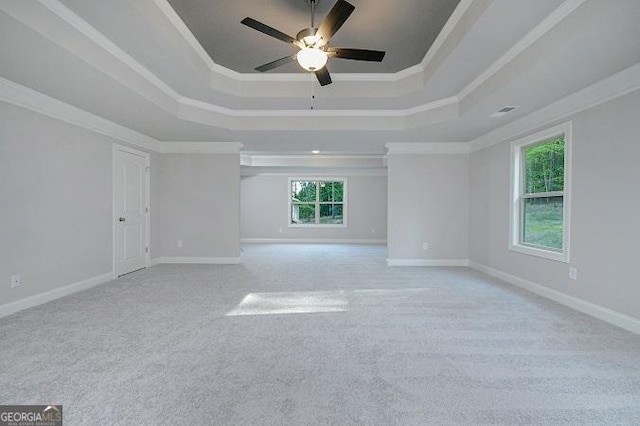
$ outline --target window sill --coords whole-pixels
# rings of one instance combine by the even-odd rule
[[[563,252],[557,252],[529,246],[519,245],[515,245],[511,244],[509,247],[509,250],[518,253],[537,257],[560,262],[565,263],[569,263],[569,257],[567,249]]]

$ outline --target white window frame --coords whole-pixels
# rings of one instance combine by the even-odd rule
[[[348,208],[348,181],[346,177],[288,177],[288,184],[287,194],[288,204],[288,210],[287,215],[288,227],[303,228],[347,228]],[[296,181],[330,182],[343,182],[343,199],[341,203],[343,206],[343,224],[322,224],[318,223],[306,224],[300,224],[292,223],[291,217],[292,207],[292,182]],[[319,200],[319,191],[316,191],[316,206],[322,204]],[[319,219],[320,209],[316,207],[316,222]]]
[[[509,250],[519,253],[566,263],[570,261],[571,174],[572,142],[572,121],[564,123],[511,142],[511,162],[510,221]],[[523,151],[525,147],[542,143],[559,137],[564,137],[565,144],[564,149],[564,188],[562,192],[545,193],[544,196],[563,196],[563,247],[562,252],[537,246],[523,244],[523,224],[524,180]]]

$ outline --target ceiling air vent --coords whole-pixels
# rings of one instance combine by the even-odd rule
[[[490,117],[501,117],[513,111],[519,107],[517,106],[506,106],[504,107],[503,107],[497,111],[490,115]]]

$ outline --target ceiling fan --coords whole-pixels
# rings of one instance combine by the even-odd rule
[[[337,32],[355,9],[353,5],[344,0],[338,0],[331,10],[317,28],[315,24],[315,10],[318,0],[307,0],[311,9],[311,26],[300,31],[295,38],[258,21],[248,17],[242,20],[241,23],[263,33],[300,49],[296,54],[290,55],[257,67],[256,71],[265,72],[297,60],[300,66],[308,71],[314,72],[321,86],[333,83],[326,65],[328,57],[356,60],[381,62],[385,55],[384,51],[334,47],[329,47],[328,44],[333,35]]]

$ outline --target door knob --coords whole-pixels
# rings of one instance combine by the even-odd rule
[[[119,217],[119,222],[125,222],[126,219],[123,217]]]

